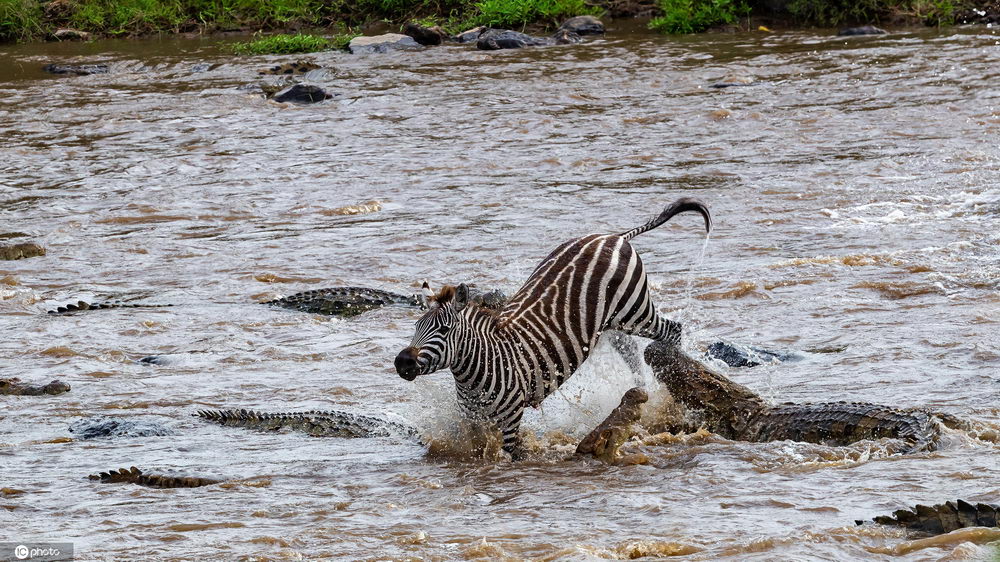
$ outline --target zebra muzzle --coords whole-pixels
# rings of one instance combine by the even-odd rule
[[[394,364],[398,374],[402,378],[408,381],[413,381],[422,371],[417,359],[418,349],[409,347],[401,351],[395,359]]]

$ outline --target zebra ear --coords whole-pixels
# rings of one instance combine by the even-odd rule
[[[428,282],[425,280],[422,282],[421,293],[419,297],[421,304],[421,308],[430,308],[431,304],[434,302],[432,298],[434,296],[434,292],[430,287]]]
[[[465,308],[469,301],[469,291],[468,287],[465,283],[461,283],[456,289],[454,300],[455,309],[460,311]]]

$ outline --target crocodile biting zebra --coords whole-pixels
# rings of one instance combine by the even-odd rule
[[[654,342],[645,350],[645,358],[656,378],[666,386],[675,400],[701,416],[698,424],[728,439],[759,442],[789,440],[840,446],[867,439],[894,438],[907,442],[906,453],[932,450],[937,447],[941,424],[959,429],[966,423],[953,416],[858,402],[837,402],[772,405],[748,388],[732,381],[690,357],[678,348],[661,342]]]
[[[0,395],[17,395],[26,396],[57,395],[70,391],[70,385],[59,380],[54,380],[47,384],[43,385],[33,385],[23,382],[18,378],[0,378]]]
[[[877,516],[872,520],[876,523],[886,525],[903,527],[909,530],[934,535],[948,533],[961,528],[972,527],[997,527],[1000,522],[1000,506],[980,503],[972,504],[960,499],[931,506],[917,504],[914,508],[897,510],[890,516]],[[866,521],[856,520],[856,525],[862,525]]]
[[[103,483],[129,483],[152,488],[190,488],[206,486],[221,483],[223,480],[200,477],[184,476],[165,474],[156,474],[146,473],[132,465],[130,469],[125,468],[89,475],[88,479],[99,481]]]
[[[708,231],[712,230],[709,209],[698,200],[683,197],[667,206],[657,217],[638,227],[619,234],[591,235],[564,242],[539,264],[523,285],[499,311],[471,305],[467,285],[449,286],[434,295],[424,283],[429,310],[418,320],[412,342],[399,353],[394,362],[399,377],[409,381],[447,367],[453,373],[460,407],[467,417],[485,420],[502,430],[504,450],[515,457],[520,456],[519,426],[526,406],[536,407],[570,377],[588,357],[604,331],[611,330],[677,344],[680,339],[680,325],[659,315],[649,296],[647,276],[641,260],[630,244],[632,238],[660,226],[681,212],[700,212]]]
[[[619,405],[608,415],[606,419],[587,435],[577,446],[576,453],[582,455],[590,455],[608,464],[616,464],[621,458],[619,448],[635,434],[640,417],[642,404],[646,403],[649,398],[647,391],[639,386],[627,391],[623,396]]]

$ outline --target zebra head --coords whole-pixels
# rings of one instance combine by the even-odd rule
[[[405,380],[412,381],[418,376],[432,373],[448,365],[453,344],[450,337],[453,328],[461,321],[462,313],[469,301],[469,289],[464,283],[457,287],[445,286],[436,296],[425,281],[422,288],[427,310],[417,322],[415,333],[410,345],[402,350],[395,359],[394,364],[398,374]]]

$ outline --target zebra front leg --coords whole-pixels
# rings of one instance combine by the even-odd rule
[[[508,453],[513,461],[523,460],[526,455],[519,429],[521,419],[523,412],[523,406],[514,419],[510,420],[502,428],[503,450]]]

